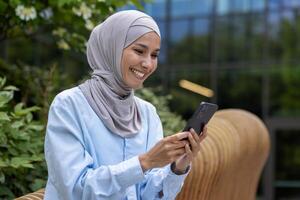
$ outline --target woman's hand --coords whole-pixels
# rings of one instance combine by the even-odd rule
[[[185,145],[185,149],[186,153],[182,156],[177,159],[173,164],[172,162],[172,171],[176,173],[177,174],[181,174],[185,172],[192,161],[197,155],[200,150],[200,144],[202,141],[207,135],[207,128],[205,125],[202,132],[199,137],[195,131],[193,130],[195,129],[190,129],[190,131],[188,135],[188,140],[189,142],[190,143]]]
[[[146,153],[139,156],[139,161],[140,159],[141,166],[144,172],[148,170],[153,168],[162,167],[177,160],[185,154],[187,150],[186,151],[186,146],[190,146],[188,140],[182,140],[192,134],[189,132],[181,132],[176,134],[164,138],[160,140],[157,144]]]

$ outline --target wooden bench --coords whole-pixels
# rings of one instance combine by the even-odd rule
[[[267,159],[270,147],[270,141],[268,132],[262,121],[254,115],[244,110],[232,109],[225,109],[217,112],[208,125],[208,137],[203,141],[202,149],[197,158],[192,164],[192,170],[186,179],[182,190],[176,199],[179,200],[196,200],[200,199],[207,200],[255,200],[259,179],[264,165]]]

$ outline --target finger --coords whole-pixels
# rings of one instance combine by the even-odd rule
[[[193,137],[195,138],[193,139],[197,142],[195,143],[200,143],[200,139],[198,135],[194,129],[192,128],[191,127],[190,132],[191,132]]]
[[[173,151],[168,154],[168,159],[171,163],[172,162],[176,160],[182,156],[186,154],[186,151],[184,146],[183,148],[176,150]]]
[[[165,139],[168,141],[179,141],[185,138],[186,138],[189,133],[190,132],[185,131],[187,132],[180,132],[176,134],[169,136]]]
[[[162,147],[165,151],[172,151],[176,149],[182,148],[188,143],[189,143],[188,141],[184,140],[175,142],[171,142],[166,140],[163,140]]]
[[[186,145],[184,144],[189,144],[188,138],[184,138],[184,139],[177,141],[172,141],[169,143],[177,144],[181,144]]]
[[[199,138],[200,138],[200,143],[207,135],[207,126],[204,126],[202,133]]]
[[[172,157],[177,156],[175,157],[180,156],[186,153],[185,146],[179,149],[174,150],[169,153],[170,156]]]
[[[172,142],[168,145],[172,148],[170,149],[174,149],[183,148],[186,144],[190,143],[186,140],[181,140],[183,141]]]
[[[186,154],[189,160],[191,161],[193,157],[193,153],[190,147],[190,145],[186,145],[185,148]]]
[[[192,148],[192,151],[197,149],[198,144],[196,142],[194,138],[191,133],[188,135],[189,142]]]

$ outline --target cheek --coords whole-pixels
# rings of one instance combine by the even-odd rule
[[[157,61],[153,61],[153,67],[152,72],[154,72],[157,68],[158,61],[156,60]]]
[[[130,66],[134,66],[139,64],[139,58],[136,54],[132,53],[127,55],[127,59],[125,59],[124,58],[125,68],[129,69]]]
[[[130,56],[126,54],[124,54],[122,59],[121,66],[121,70],[123,78],[127,77],[128,75],[127,76],[129,69],[130,63],[130,59],[127,59],[131,57]]]

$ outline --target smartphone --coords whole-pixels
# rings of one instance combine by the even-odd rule
[[[209,121],[214,114],[218,109],[218,105],[216,104],[205,102],[201,102],[196,110],[192,116],[188,121],[183,131],[189,131],[191,127],[192,128],[195,130],[198,135],[200,135],[201,134],[204,127]]]

